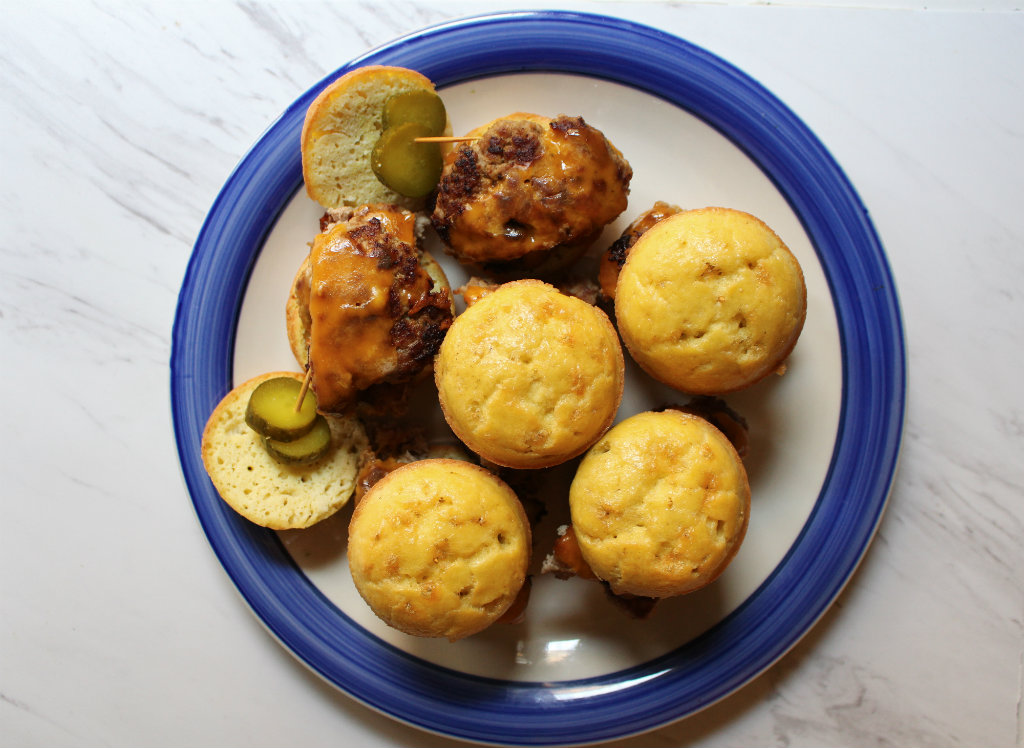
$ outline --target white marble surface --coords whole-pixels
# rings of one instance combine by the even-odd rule
[[[443,745],[448,743],[374,714],[318,680],[267,635],[224,575],[193,513],[178,469],[168,404],[168,357],[177,292],[204,214],[237,160],[294,98],[345,61],[404,32],[449,18],[521,4],[457,2],[280,2],[68,3],[3,1],[0,29],[0,339],[4,436],[0,459],[0,746],[328,745]],[[844,167],[870,211],[892,262],[905,313],[910,381],[903,457],[890,504],[875,543],[844,593],[808,636],[773,668],[737,693],[694,717],[619,745],[1021,746],[1024,649],[1024,403],[1019,382],[1024,362],[1024,52],[1024,15],[1010,0],[962,10],[876,2],[818,7],[791,4],[563,3],[559,7],[603,12],[655,25],[707,48],[759,79],[808,123]]]

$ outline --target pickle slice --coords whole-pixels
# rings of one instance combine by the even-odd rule
[[[409,122],[418,122],[430,128],[427,135],[438,136],[443,134],[447,121],[447,116],[444,104],[440,96],[434,92],[423,90],[417,90],[394,95],[385,102],[382,121],[383,130]]]
[[[424,197],[434,189],[439,181],[442,168],[442,158],[439,145],[435,143],[415,143],[414,138],[428,136],[432,134],[427,126],[418,122],[406,122],[384,130],[371,153],[371,167],[378,179],[389,188],[406,197]]]
[[[313,426],[317,414],[315,395],[308,389],[297,412],[295,407],[303,383],[291,377],[276,377],[267,380],[258,385],[251,395],[246,409],[245,420],[250,427],[263,436],[280,441],[289,441],[297,439],[308,433]]]
[[[301,437],[290,441],[281,441],[268,438],[264,440],[265,447],[274,458],[284,463],[296,465],[301,465],[311,463],[324,456],[329,450],[331,446],[331,432],[329,424],[325,417],[318,414],[314,419],[311,429]]]

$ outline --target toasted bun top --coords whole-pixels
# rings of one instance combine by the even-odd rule
[[[690,592],[713,581],[731,560],[742,542],[749,518],[750,491],[746,472],[734,448],[721,432],[701,417],[673,410],[639,413],[614,426],[583,458],[571,485],[569,498],[572,525],[584,559],[598,577],[608,582],[614,592],[651,597],[665,597]]]
[[[365,66],[347,73],[326,87],[311,104],[307,111],[300,138],[304,181],[308,196],[329,210],[369,203],[394,203],[410,209],[422,208],[423,200],[404,197],[383,185],[373,173],[370,163],[371,152],[382,131],[382,115],[385,102],[393,95],[416,90],[435,90],[432,82],[420,73],[405,68],[388,66]]]
[[[801,266],[786,245],[765,223],[745,212],[725,208],[706,208],[681,212],[661,220],[643,234],[629,252],[615,288],[615,312],[622,339],[638,364],[653,377],[681,391],[697,394],[721,394],[741,389],[778,370],[797,342],[806,314],[806,291]]]
[[[585,451],[611,424],[621,400],[624,381],[624,358],[614,329],[603,311],[538,280],[509,282],[479,299],[453,322],[435,360],[435,378],[444,415],[457,436],[474,452],[495,464],[517,468],[538,468],[559,464]]]

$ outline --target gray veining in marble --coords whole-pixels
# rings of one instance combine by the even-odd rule
[[[171,326],[192,243],[223,182],[252,143],[299,94],[350,59],[409,30],[508,4],[459,2],[6,2],[0,27],[0,347],[3,369],[0,543],[0,745],[446,745],[447,741],[391,722],[322,684],[268,637],[234,591],[201,532],[179,476],[167,397]],[[561,5],[648,22],[703,45],[757,77],[807,121],[847,171],[882,236],[901,294],[911,375],[904,448],[892,498],[875,541],[851,583],[810,634],[761,678],[696,716],[619,745],[1022,746],[1022,670],[1024,663],[1024,401],[1019,383],[1024,365],[1024,182],[1024,15],[1012,8],[936,11],[734,4],[593,2]]]

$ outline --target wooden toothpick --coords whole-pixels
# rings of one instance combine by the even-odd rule
[[[418,137],[413,139],[414,142],[427,143],[448,143],[471,142],[479,139],[475,137],[441,136],[426,136],[424,137]]]
[[[300,412],[302,404],[307,391],[310,385],[312,373],[311,367],[306,369],[305,376],[294,408],[295,412]]]

